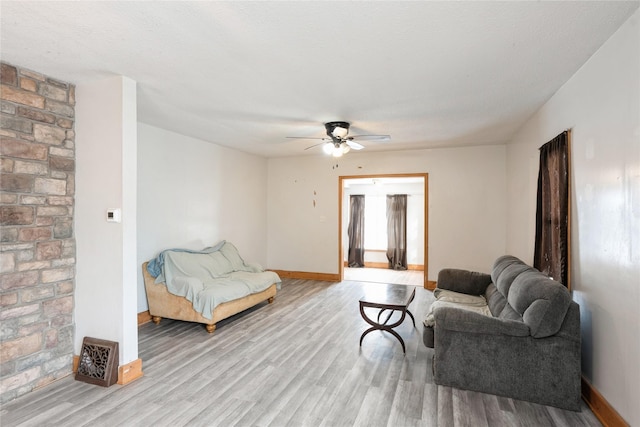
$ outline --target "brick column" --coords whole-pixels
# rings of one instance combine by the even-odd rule
[[[1,88],[0,137],[1,184],[0,209],[1,229],[0,276],[0,358],[2,365],[0,376],[0,401],[5,402],[72,372],[74,326],[73,322],[75,263],[74,213],[75,171],[75,135],[74,131],[75,99],[75,86],[31,71],[0,62]]]

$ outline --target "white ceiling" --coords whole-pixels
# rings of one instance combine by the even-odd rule
[[[0,5],[1,25],[1,60],[77,84],[112,75],[124,75],[138,81],[138,121],[266,157],[307,154],[322,155],[322,149],[303,150],[315,141],[286,139],[286,136],[324,137],[324,121],[346,120],[352,123],[350,134],[391,134],[391,142],[363,141],[368,151],[505,143],[524,122],[568,80],[639,6],[639,1],[495,2],[330,2],[324,1],[264,2],[62,2],[2,1]]]

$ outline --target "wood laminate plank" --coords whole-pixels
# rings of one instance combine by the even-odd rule
[[[439,387],[432,382],[426,382],[423,387],[423,392],[422,413],[421,418],[424,426],[429,427],[434,427],[438,426],[438,396],[437,392]]]
[[[513,400],[515,411],[518,415],[523,415],[518,417],[519,422],[522,427],[531,427],[547,425],[554,425],[554,422],[544,406],[532,403],[525,402],[517,400]]]
[[[419,387],[411,382],[400,380],[396,388],[396,392],[392,404],[388,424],[391,425],[417,425],[422,416],[423,387]]]
[[[54,419],[58,419],[67,411],[71,409],[73,405],[69,402],[65,402],[56,406],[24,418],[20,425],[26,427],[36,427],[46,425],[48,421]],[[4,425],[5,421],[3,416],[0,424]]]
[[[601,424],[592,412],[586,411],[587,407],[586,403],[582,402],[582,406],[583,408],[581,412],[566,411],[552,407],[545,407],[550,416],[553,420],[555,425],[558,426],[568,427],[581,426],[591,427],[600,426]]]
[[[496,396],[488,394],[480,393],[485,409],[486,420],[489,426],[496,427],[512,427],[520,425],[517,418],[513,416],[513,405],[501,405],[500,401],[510,401],[511,399]],[[507,408],[507,410],[503,410],[502,407]]]
[[[460,389],[452,388],[452,398],[454,425],[462,427],[470,426],[479,427],[489,427],[489,425],[485,411],[485,407],[483,402],[481,393],[478,393]]]
[[[295,410],[289,419],[284,425],[292,427],[304,425],[304,420],[308,419],[311,413],[317,404],[320,396],[324,395],[327,390],[323,387],[312,385],[308,387],[308,393],[306,396],[295,409]],[[276,426],[273,422],[272,425]]]
[[[454,410],[452,389],[451,387],[437,386],[437,424],[443,426],[454,426]]]

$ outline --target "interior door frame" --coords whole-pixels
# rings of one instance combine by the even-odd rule
[[[430,289],[428,278],[428,187],[428,173],[405,173],[403,174],[379,174],[339,176],[338,203],[338,249],[339,279],[341,282],[344,278],[344,263],[343,259],[344,255],[342,240],[343,232],[343,226],[342,222],[343,212],[343,197],[344,181],[349,179],[378,178],[405,178],[409,177],[416,178],[423,178],[424,184],[424,246],[423,250],[424,258],[423,263],[424,267],[423,276],[423,285],[425,289]]]

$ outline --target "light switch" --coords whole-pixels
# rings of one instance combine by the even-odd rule
[[[108,209],[107,212],[107,222],[113,222],[120,223],[121,221],[121,209],[117,208],[113,209]]]

